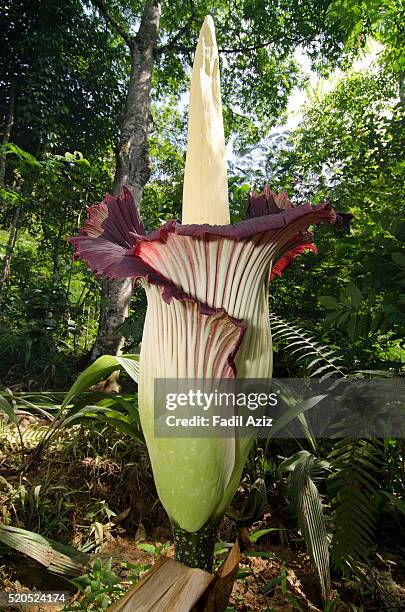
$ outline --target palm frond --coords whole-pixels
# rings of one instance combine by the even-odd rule
[[[331,586],[329,556],[329,542],[326,527],[322,499],[314,481],[318,473],[324,465],[316,457],[307,451],[303,450],[295,454],[296,461],[289,463],[289,467],[293,469],[290,479],[290,490],[292,501],[298,520],[299,524],[313,568],[317,574],[320,586],[322,598],[324,602],[328,601]]]
[[[273,342],[278,345],[292,357],[294,358],[294,362],[302,368],[306,374],[312,377],[327,378],[332,376],[341,377],[345,376],[342,365],[343,357],[337,353],[334,349],[321,344],[307,331],[297,326],[292,324],[271,312],[269,315],[272,332]]]
[[[0,541],[8,547],[13,549],[35,560],[45,567],[49,572],[67,577],[76,577],[83,574],[89,562],[90,558],[87,554],[33,532],[11,526],[4,525],[0,525]]]

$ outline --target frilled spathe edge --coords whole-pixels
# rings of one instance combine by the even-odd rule
[[[169,301],[174,297],[181,299],[187,298],[183,291],[174,285],[157,270],[145,263],[140,255],[141,243],[165,242],[169,234],[194,238],[206,238],[215,240],[228,239],[237,241],[246,240],[258,235],[283,229],[302,219],[302,229],[322,221],[330,223],[336,223],[336,213],[327,202],[314,206],[308,204],[293,208],[287,206],[284,198],[283,203],[287,208],[277,210],[277,214],[268,214],[251,218],[232,225],[221,226],[199,225],[182,225],[173,220],[146,235],[137,207],[129,190],[124,188],[123,195],[116,197],[106,195],[102,203],[89,208],[86,222],[79,235],[68,239],[75,248],[74,259],[80,257],[92,272],[114,279],[131,278],[135,280],[145,278],[151,283],[164,288],[163,299]],[[292,260],[283,251],[284,261]],[[301,244],[308,243],[308,239],[303,237]],[[296,252],[297,240],[292,247]],[[272,264],[277,267],[277,258]]]
[[[322,221],[334,224],[336,220],[336,213],[327,201],[315,206],[305,204],[298,207],[280,210],[277,214],[268,214],[247,219],[231,225],[182,225],[172,220],[146,235],[135,235],[137,243],[142,241],[151,242],[155,240],[164,241],[168,234],[173,232],[181,236],[188,236],[194,238],[206,237],[219,238],[229,238],[237,241],[249,239],[255,235],[281,229],[306,216],[311,216],[302,224],[304,228]]]

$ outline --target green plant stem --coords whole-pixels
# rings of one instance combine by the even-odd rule
[[[211,573],[213,568],[214,552],[217,531],[219,526],[218,521],[208,521],[201,529],[196,532],[187,532],[172,522],[172,527],[175,551],[175,559],[187,566],[201,569]]]

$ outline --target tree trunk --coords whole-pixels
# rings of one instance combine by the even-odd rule
[[[1,265],[0,280],[0,294],[3,290],[9,273],[11,258],[16,241],[21,210],[21,204],[19,204],[15,211],[11,225],[8,241],[4,258]],[[9,100],[7,117],[2,139],[2,145],[7,145],[10,140],[14,120],[15,104],[16,78],[14,72],[14,66],[11,66],[10,77]],[[6,160],[6,152],[0,154],[0,187],[5,186]]]
[[[131,71],[125,108],[122,121],[120,141],[116,156],[116,169],[112,192],[114,196],[120,194],[124,185],[133,193],[136,205],[140,206],[144,186],[150,177],[150,164],[148,152],[148,137],[150,121],[150,96],[152,72],[154,64],[154,50],[156,45],[160,16],[160,4],[155,0],[148,0],[145,4],[142,19],[136,36],[131,39],[125,36],[131,54]],[[124,344],[124,338],[119,329],[127,317],[132,290],[132,280],[115,281],[104,279],[102,286],[102,299],[98,333],[89,358],[93,360],[103,354],[119,354]],[[103,3],[97,2],[97,6],[107,19],[114,24]]]
[[[0,294],[3,290],[7,279],[9,275],[10,269],[11,258],[13,253],[16,242],[20,218],[22,207],[20,203],[15,211],[11,225],[5,255],[1,265],[0,280]]]
[[[15,98],[16,80],[14,72],[14,67],[12,67],[11,72],[9,95],[9,100],[8,113],[5,127],[2,139],[2,145],[8,144],[10,140],[12,128],[14,121]],[[0,156],[0,186],[4,186],[5,184],[6,158],[6,154],[2,153]]]

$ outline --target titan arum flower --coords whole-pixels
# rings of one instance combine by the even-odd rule
[[[76,249],[75,256],[81,258],[93,272],[115,279],[131,278],[140,282],[146,292],[148,305],[143,334],[140,360],[139,411],[158,493],[173,525],[177,558],[185,564],[211,571],[214,540],[217,527],[236,490],[252,440],[241,438],[176,438],[164,439],[154,437],[154,380],[158,378],[185,379],[270,378],[272,374],[272,343],[268,317],[268,290],[270,280],[305,249],[315,250],[307,227],[322,222],[336,223],[336,215],[328,203],[293,207],[285,193],[276,195],[266,187],[262,194],[251,193],[246,220],[230,225],[226,158],[220,90],[218,54],[212,18],[207,16],[201,30],[194,62],[191,84],[187,154],[184,187],[182,224],[172,220],[147,235],[130,192],[125,187],[120,197],[106,195],[102,203],[89,209],[87,221],[79,236],[71,239]]]

